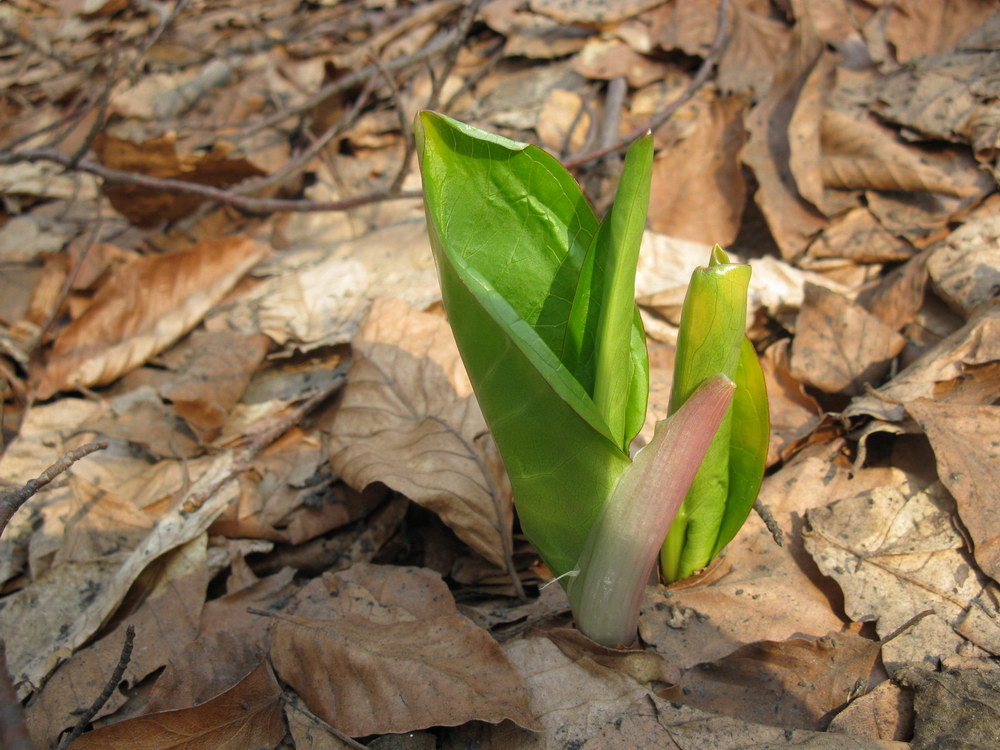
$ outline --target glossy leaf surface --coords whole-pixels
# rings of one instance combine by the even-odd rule
[[[669,583],[687,576],[706,565],[738,531],[753,504],[761,482],[766,457],[769,426],[763,376],[753,348],[744,335],[747,288],[751,271],[748,265],[732,264],[718,245],[713,250],[709,266],[695,269],[683,306],[670,408],[673,414],[703,381],[721,374],[733,379],[737,385],[731,406],[712,443],[664,543],[661,555],[661,573]]]
[[[573,179],[554,158],[539,149],[484,132],[435,113],[422,112],[416,126],[430,238],[441,279],[444,304],[478,400],[501,453],[512,485],[522,527],[556,575],[573,569],[592,525],[629,461],[627,447],[644,417],[648,376],[644,337],[634,301],[635,264],[645,216],[652,149],[651,141],[643,138],[630,152],[614,207],[600,224]]]

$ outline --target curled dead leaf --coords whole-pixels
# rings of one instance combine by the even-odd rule
[[[143,257],[127,265],[102,287],[87,310],[67,327],[54,343],[47,365],[34,388],[36,398],[45,399],[66,388],[107,384],[165,349],[194,327],[203,317],[266,252],[263,246],[248,238],[231,237],[204,241],[184,250],[166,255]]]

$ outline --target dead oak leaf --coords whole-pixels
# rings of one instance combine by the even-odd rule
[[[104,385],[144,363],[148,358],[164,350],[195,326],[203,317],[266,252],[263,246],[248,238],[231,237],[203,241],[185,250],[165,255],[143,257],[127,265],[100,289],[89,308],[67,327],[55,342],[46,366],[35,387],[35,396],[43,400],[64,389],[80,386]]]
[[[1000,407],[984,405],[950,404],[921,399],[906,404],[906,409],[926,433],[935,454],[939,478],[955,498],[960,517],[972,537],[976,560],[985,572],[996,580],[1000,580],[1000,521],[993,501],[1000,483]]]
[[[528,706],[528,696],[520,675],[503,654],[496,642],[485,632],[460,615],[443,615],[422,620],[380,623],[354,616],[329,620],[283,615],[273,626],[270,656],[281,678],[295,689],[314,713],[325,722],[351,736],[406,732],[434,726],[454,726],[475,720],[497,723],[507,718],[526,728],[538,728]]]
[[[232,159],[228,157],[229,147],[219,143],[204,154],[177,154],[174,134],[169,134],[140,143],[114,137],[102,132],[94,138],[94,151],[102,165],[114,169],[159,178],[175,179],[212,187],[225,188],[249,177],[262,176],[263,172],[244,159]],[[166,221],[175,221],[189,215],[205,200],[200,196],[163,192],[135,185],[106,183],[103,189],[116,210],[137,226],[149,226]]]
[[[352,344],[355,354],[342,403],[330,429],[330,463],[346,483],[360,489],[374,482],[382,482],[439,515],[471,548],[498,566],[504,566],[511,549],[512,506],[499,459],[474,396],[448,324],[438,316],[421,313],[400,300],[376,300]]]
[[[269,666],[264,663],[231,688],[199,706],[141,716],[104,727],[83,735],[73,743],[74,750],[95,750],[112,747],[140,747],[146,750],[193,750],[209,747],[219,750],[243,750],[247,748],[276,746],[286,734],[280,688]]]
[[[791,373],[798,379],[831,393],[841,392],[849,394],[858,394],[866,383],[876,384],[888,370],[891,361],[903,348],[905,340],[883,322],[843,296],[817,285],[806,284],[804,302],[796,323],[796,333],[791,358]]]

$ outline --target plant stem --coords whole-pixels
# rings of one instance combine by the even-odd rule
[[[624,472],[589,535],[577,566],[579,574],[567,587],[577,625],[588,637],[606,646],[630,645],[635,639],[640,605],[646,584],[662,543],[729,405],[736,386],[729,378],[719,375],[706,380],[674,415],[658,423],[653,440],[637,454],[633,462]]]

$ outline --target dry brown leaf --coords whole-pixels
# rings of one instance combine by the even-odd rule
[[[275,747],[287,732],[284,722],[280,688],[266,662],[249,674],[234,687],[198,706],[142,716],[98,729],[83,735],[72,746],[80,750],[99,750],[111,747],[141,747],[147,750],[195,750],[208,747],[218,750],[244,750],[251,747]]]
[[[228,158],[229,147],[218,144],[205,154],[177,154],[174,134],[170,134],[140,143],[117,138],[101,130],[94,140],[94,149],[100,163],[109,168],[146,175],[152,177],[177,179],[202,185],[224,188],[250,177],[263,175],[261,171],[245,160]],[[138,226],[149,226],[160,222],[177,220],[193,212],[204,199],[198,196],[154,191],[148,188],[124,184],[105,184],[104,190],[116,210]]]
[[[929,162],[919,149],[900,143],[892,131],[871,121],[861,122],[834,109],[827,109],[822,116],[822,174],[824,186],[842,189],[873,189],[885,191],[920,192],[938,192],[957,197],[967,197],[978,193],[974,186],[956,180],[952,174]]]
[[[914,254],[915,248],[903,239],[885,230],[866,207],[857,207],[836,219],[809,248],[809,256],[817,258],[845,258],[858,263],[874,263],[906,260]]]
[[[355,355],[341,405],[330,429],[330,461],[337,474],[359,490],[378,480],[438,514],[472,549],[503,568],[511,550],[510,532],[513,512],[506,480],[446,320],[437,316],[420,312],[399,300],[379,300],[373,305],[353,343]]]
[[[992,302],[980,308],[965,325],[931,348],[874,393],[856,397],[844,412],[845,416],[852,417],[864,414],[886,421],[900,422],[906,417],[903,403],[923,398],[933,398],[938,384],[961,378],[968,369],[1000,360],[1000,303]]]
[[[709,713],[655,696],[639,699],[622,714],[606,724],[598,734],[582,745],[580,750],[618,750],[622,748],[640,748],[644,750],[692,750],[704,748],[715,750],[773,750],[784,747],[800,747],[812,750],[909,750],[909,743],[886,740],[875,740],[862,736],[769,726],[723,715]],[[500,750],[495,745],[483,750]]]
[[[883,643],[882,656],[891,673],[907,662],[935,661],[954,656],[958,647],[967,641],[954,629],[969,617],[970,610],[985,606],[991,608],[991,628],[976,638],[978,645],[997,643],[1000,635],[1000,609],[979,598],[986,582],[966,561],[964,541],[951,520],[955,504],[939,484],[919,491],[904,483],[874,489],[809,511],[810,532],[804,542],[823,573],[837,580],[844,592],[846,613],[856,622],[875,620],[880,637],[885,638],[927,609],[934,610],[897,636]]]
[[[789,355],[791,340],[785,339],[772,344],[761,356],[760,360],[765,379],[770,420],[770,436],[767,465],[772,465],[782,458],[785,451],[807,435],[821,422],[822,410],[817,402],[805,392],[803,384],[794,378],[790,370]]]
[[[926,264],[927,254],[925,250],[882,277],[878,283],[863,290],[857,297],[858,304],[883,321],[889,328],[898,331],[914,321],[924,302],[927,275]]]
[[[237,684],[245,674],[259,664],[266,649],[266,638],[270,620],[247,609],[281,610],[297,587],[291,582],[295,572],[290,568],[271,576],[263,578],[246,588],[206,602],[203,606],[198,631],[193,639],[180,644],[179,654],[167,664],[166,668],[149,690],[143,712],[169,711],[203,703]]]
[[[534,12],[546,15],[563,24],[599,25],[598,26],[615,24],[639,14],[658,5],[663,4],[664,0],[576,0],[570,3],[563,0],[530,0],[530,7]]]
[[[760,641],[743,646],[721,660],[698,665],[685,671],[676,687],[660,695],[687,705],[744,719],[784,727],[806,729],[825,729],[829,714],[847,703],[858,681],[866,684],[879,654],[879,644],[854,633],[831,632],[821,638],[795,638],[780,642]]]
[[[253,326],[279,344],[293,344],[305,351],[328,345],[349,342],[353,337],[372,300],[381,297],[396,297],[422,309],[440,299],[440,290],[423,218],[419,222],[407,221],[382,227],[354,240],[339,243],[331,251],[323,240],[316,249],[311,242],[300,242],[301,251],[284,255],[269,267],[275,278],[243,300],[230,315],[236,322],[246,321],[241,329]]]
[[[737,3],[734,7],[732,27],[730,38],[719,64],[717,79],[717,84],[722,92],[741,92],[752,91],[758,99],[763,97],[769,90],[788,49],[790,41],[790,30],[787,25],[769,17],[767,13],[756,13]]]
[[[196,331],[182,347],[175,347],[166,358],[168,365],[177,371],[177,378],[164,387],[161,392],[201,441],[207,442],[217,437],[231,409],[241,397],[251,377],[268,351],[268,339],[261,335],[245,335],[231,331]]]
[[[109,670],[119,660],[127,626],[132,625],[136,631],[133,650],[120,687],[133,687],[181,654],[187,642],[195,637],[209,576],[205,564],[207,539],[203,536],[185,545],[170,557],[161,580],[135,613],[100,640],[75,654],[52,675],[41,692],[26,708],[26,717],[30,733],[37,747],[51,747],[57,743],[60,733],[74,725],[79,714],[89,708],[108,680]],[[96,718],[116,712],[129,698],[127,689],[115,690]]]
[[[88,422],[84,427],[95,432],[100,438],[111,438],[128,442],[146,449],[153,458],[191,459],[204,453],[204,449],[192,435],[183,420],[149,388],[139,388],[112,402],[112,410],[99,418]]]
[[[805,250],[814,235],[825,227],[826,219],[817,207],[808,201],[796,183],[793,161],[806,178],[816,182],[819,152],[819,113],[814,105],[832,85],[835,60],[807,25],[799,24],[793,33],[786,64],[780,68],[768,93],[752,110],[747,120],[749,138],[742,159],[753,171],[759,185],[755,199],[785,260],[795,258]],[[805,104],[803,111],[799,113],[799,100]],[[797,123],[798,129],[792,130],[793,122]]]
[[[55,566],[36,578],[25,588],[7,597],[0,612],[0,628],[5,634],[9,670],[25,695],[69,654],[88,640],[115,610],[141,573],[162,555],[203,534],[217,515],[233,500],[236,489],[232,452],[219,453],[188,486],[187,491],[156,523],[148,534],[133,548],[123,548],[116,555],[69,562]],[[35,622],[35,628],[23,628],[23,622]],[[36,611],[45,611],[45,618],[38,620]]]
[[[851,701],[846,708],[835,716],[828,727],[830,733],[843,733],[880,740],[895,740],[904,741],[912,736],[913,728],[913,703],[911,694],[890,680],[885,680],[868,692]]]
[[[107,384],[169,346],[198,323],[208,310],[222,298],[250,268],[263,257],[266,248],[249,239],[233,237],[216,240],[206,240],[186,250],[162,256],[150,256],[131,262],[102,287],[85,313],[70,324],[57,339],[35,388],[36,397],[44,399],[65,388]]]
[[[906,404],[906,409],[928,436],[937,461],[937,474],[956,500],[959,514],[973,541],[973,552],[982,570],[1000,582],[1000,515],[996,511],[994,501],[1000,482],[1000,407],[987,405],[948,404],[921,399]]]
[[[350,736],[405,732],[433,726],[454,726],[475,720],[497,723],[508,718],[521,726],[534,729],[537,725],[528,708],[527,695],[520,676],[491,637],[458,614],[444,614],[416,619],[411,615],[372,619],[354,614],[327,619],[281,615],[271,629],[271,658],[282,679],[293,687],[317,716]],[[406,577],[405,569],[396,569],[398,576]]]
[[[714,99],[706,106],[698,107],[695,126],[688,136],[661,152],[654,162],[651,182],[649,222],[653,229],[669,236],[702,243],[727,245],[735,240],[739,230],[746,197],[746,186],[739,161],[739,153],[744,144],[743,119],[747,101],[741,94]]]
[[[293,693],[286,695],[285,717],[288,724],[295,750],[356,750],[365,746],[342,736],[332,728],[309,711],[300,698]]]
[[[804,303],[796,322],[796,335],[792,346],[791,371],[795,377],[826,392],[853,394],[861,392],[866,384],[877,384],[888,370],[891,361],[903,348],[905,340],[882,322],[846,298],[819,286],[807,284]]]
[[[886,37],[895,49],[897,60],[904,63],[919,57],[937,54],[948,51],[965,35],[980,26],[997,11],[996,3],[991,0],[900,0],[891,6],[886,26]]]
[[[567,656],[548,638],[540,634],[530,634],[504,644],[504,652],[523,676],[530,696],[531,711],[543,728],[543,733],[530,733],[508,722],[495,727],[473,723],[447,733],[443,747],[457,749],[474,747],[490,750],[561,750],[581,744],[594,735],[598,728],[618,717],[627,706],[649,692],[631,677],[599,665],[586,657],[574,659]]]
[[[578,51],[583,48],[592,33],[589,29],[561,24],[548,17],[527,9],[523,0],[491,0],[482,6],[483,19],[490,28],[506,37],[505,55],[522,55],[529,58],[548,59],[564,56]]]
[[[965,223],[951,234],[943,245],[933,251],[927,261],[927,269],[937,292],[950,306],[965,317],[969,316],[976,307],[1000,295],[1000,216],[982,216]]]
[[[654,651],[642,648],[628,649],[616,649],[603,646],[592,641],[580,631],[573,628],[554,628],[544,632],[552,640],[567,657],[577,663],[586,664],[588,660],[596,664],[619,673],[630,676],[639,683],[655,690],[678,681],[681,672],[676,665],[670,664]]]
[[[572,153],[580,151],[584,146],[592,127],[592,115],[587,110],[583,97],[574,92],[559,88],[555,88],[550,91],[540,114],[536,130],[544,147],[552,153],[561,154],[565,152]]]
[[[572,60],[572,69],[584,77],[599,80],[609,80],[623,76],[631,87],[640,88],[665,77],[667,68],[665,64],[637,52],[623,42],[615,39],[593,39]]]
[[[899,678],[901,684],[915,691],[914,704],[917,715],[913,736],[913,747],[987,747],[1000,738],[1000,680],[993,669],[961,669],[938,673],[916,665],[902,669]]]

